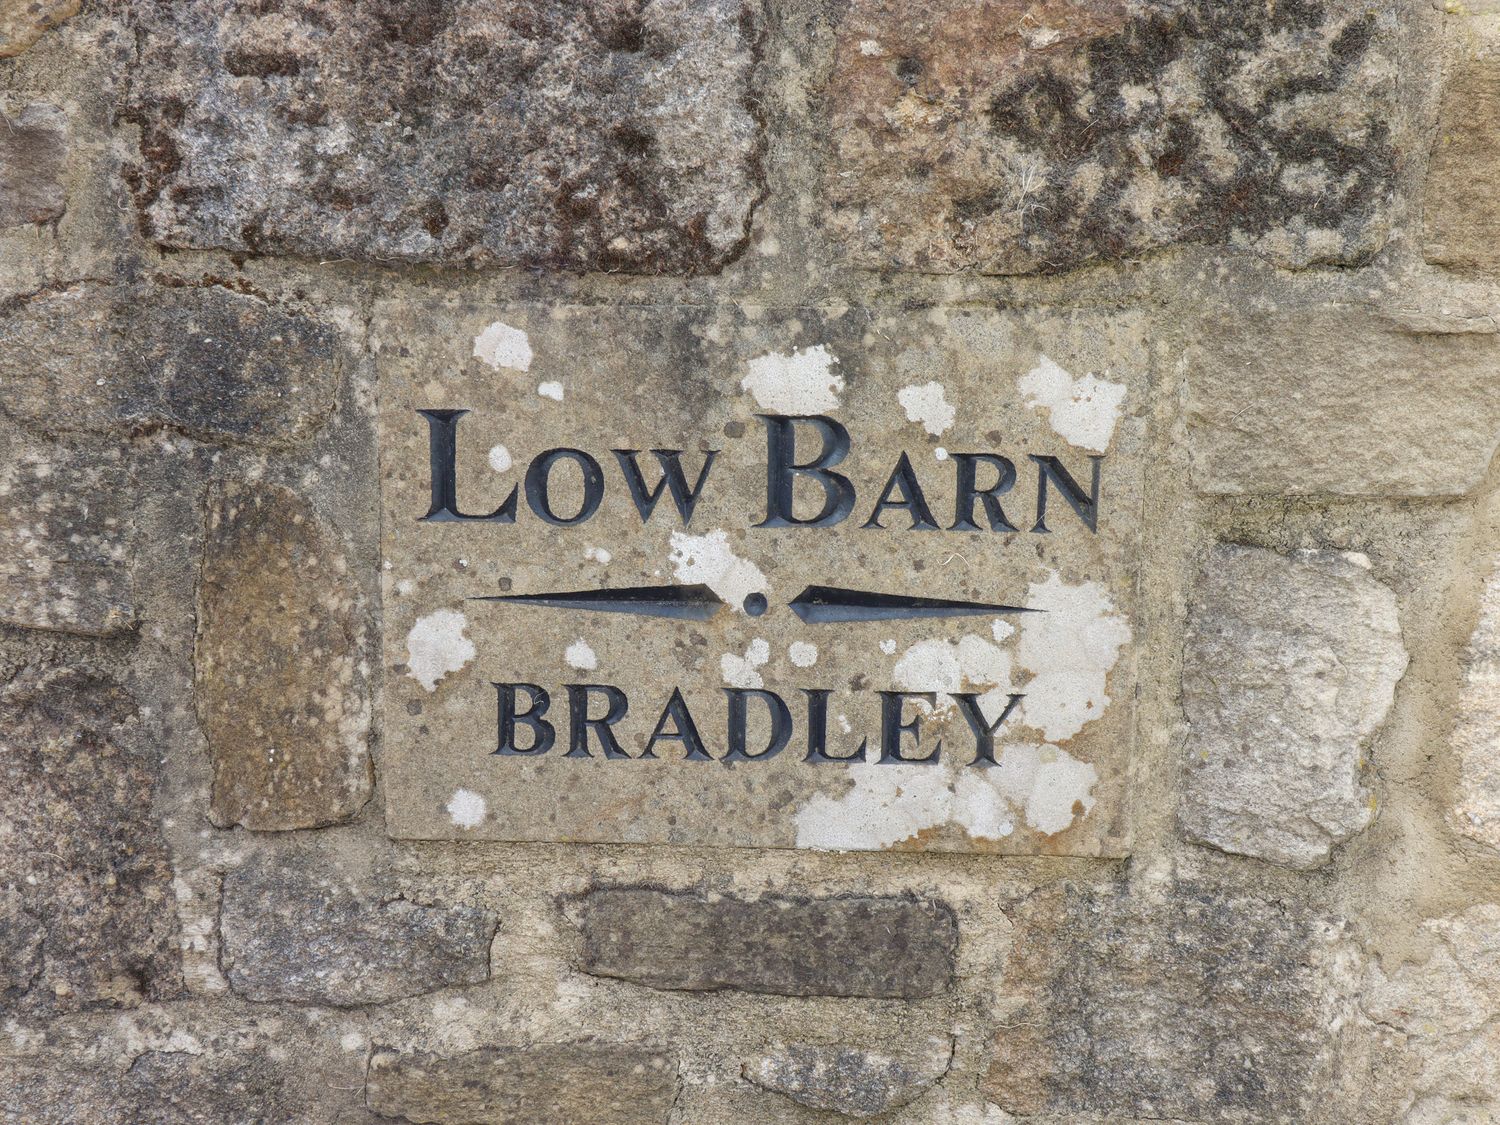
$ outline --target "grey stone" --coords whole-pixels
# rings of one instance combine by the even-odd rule
[[[252,296],[216,287],[116,286],[86,281],[13,299],[0,309],[0,333],[7,345],[0,353],[0,377],[8,389],[0,411],[44,432],[144,433],[166,426],[206,440],[263,445],[284,445],[311,436],[331,414],[338,373],[334,331],[318,321]]]
[[[1193,483],[1203,492],[1235,494],[1391,496],[1465,495],[1481,482],[1500,443],[1500,340],[1492,320],[1436,317],[1391,319],[1369,310],[1328,305],[1263,309],[1229,316],[1220,308],[1191,325],[1192,341],[1184,357],[1188,397],[1187,436]]]
[[[152,0],[130,6],[142,49],[133,70],[125,114],[142,125],[142,164],[134,183],[147,230],[162,245],[385,261],[534,265],[671,274],[716,269],[739,251],[759,193],[760,128],[750,107],[756,39],[753,6],[734,0],[588,0],[530,0],[498,8],[478,0],[386,0],[356,5],[300,0],[267,11],[244,0]]]
[[[82,0],[0,0],[0,58],[19,55],[38,41],[42,35],[77,13]]]
[[[63,111],[52,105],[36,103],[26,106],[15,121],[0,112],[0,226],[48,223],[61,217],[66,207],[66,193],[61,181],[67,161],[67,121]],[[0,13],[0,42],[3,38],[4,15]],[[0,58],[5,54],[0,46]]]
[[[1362,782],[1366,749],[1387,715],[1407,663],[1394,594],[1370,575],[1363,556],[1324,551],[1304,551],[1288,557],[1260,548],[1219,545],[1204,560],[1190,616],[1182,679],[1183,708],[1191,729],[1180,817],[1187,837],[1232,852],[1304,869],[1326,861],[1332,847],[1364,829],[1373,815],[1373,798]]]
[[[803,1043],[778,1045],[745,1067],[745,1076],[754,1083],[814,1109],[829,1110],[857,1118],[873,1117],[910,1103],[946,1073],[952,1058],[952,1044],[950,1040],[933,1038],[924,1054],[903,1057],[847,1046],[827,1046]]]
[[[321,874],[265,861],[235,870],[225,877],[220,925],[224,966],[234,992],[256,1001],[299,1001],[345,1006],[379,1003],[449,987],[479,983],[489,978],[489,947],[498,925],[494,913],[464,905],[430,906],[404,899],[396,888],[351,883],[334,870]]]
[[[971,268],[1005,274],[1060,271],[1188,241],[1248,247],[1283,266],[1360,262],[1382,246],[1392,223],[1392,184],[1407,123],[1398,101],[1396,25],[1357,0],[1257,5],[1208,0],[1136,3],[1125,0],[1007,0],[981,5],[962,0],[912,5],[901,0],[853,0],[842,19],[828,92],[830,153],[824,185],[833,206],[832,227],[860,264],[946,272]]]
[[[663,1053],[642,1048],[596,1044],[551,1044],[520,1048],[488,1048],[446,1058],[430,1054],[380,1051],[371,1057],[366,1088],[367,1103],[377,1114],[406,1121],[447,1125],[527,1125],[544,1122],[588,1122],[592,1125],[665,1125],[678,1092],[676,1060]]]
[[[0,694],[0,885],[10,917],[4,929],[16,938],[23,965],[14,966],[8,1005],[27,1011],[67,1011],[128,1006],[176,997],[182,989],[171,863],[151,806],[158,782],[159,749],[141,744],[137,705],[109,676],[84,668],[23,671]],[[40,962],[22,932],[27,916],[36,921]]]
[[[1452,267],[1491,270],[1500,267],[1500,190],[1495,173],[1500,164],[1500,60],[1490,54],[1461,61],[1447,81],[1430,159],[1424,201],[1424,254],[1429,261]]]
[[[1500,852],[1500,748],[1500,554],[1491,559],[1492,569],[1482,589],[1478,617],[1464,654],[1452,743],[1459,770],[1456,799],[1448,819],[1465,837]]]
[[[118,448],[96,448],[85,453],[54,447],[15,443],[0,470],[0,620],[16,626],[103,637],[132,627],[136,618],[133,577],[135,494],[131,486],[131,466]]]
[[[278,485],[225,482],[210,488],[198,602],[198,629],[195,655],[196,705],[215,770],[210,815],[216,824],[266,830],[311,828],[348,820],[367,802],[373,785],[369,751],[370,700],[361,665],[361,607],[357,587],[338,539],[301,497]]]
[[[1337,1029],[1350,1014],[1354,982],[1344,966],[1345,947],[1340,926],[1288,903],[1192,884],[1131,889],[1121,887],[1048,889],[1027,900],[1012,916],[1016,929],[1002,984],[1003,1000],[1009,1008],[983,1088],[990,1098],[1010,1113],[1207,1122],[1316,1121],[1324,1090],[1329,1089],[1339,1053]]]
[[[619,978],[660,989],[703,990],[727,989],[792,996],[833,996],[917,999],[938,994],[952,983],[959,933],[953,912],[944,902],[868,897],[813,899],[767,897],[752,901],[630,887],[591,890],[582,901],[583,967],[587,973]]]

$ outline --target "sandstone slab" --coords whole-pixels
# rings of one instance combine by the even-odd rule
[[[58,107],[36,102],[25,107],[14,121],[0,112],[0,227],[52,222],[61,217],[66,207],[66,193],[62,183],[68,152],[66,115]],[[3,20],[0,16],[0,42],[4,37]]]
[[[1500,338],[1489,323],[1431,317],[1414,322],[1387,318],[1367,310],[1330,305],[1258,310],[1227,316],[1221,309],[1193,325],[1185,362],[1188,402],[1187,436],[1194,484],[1204,492],[1222,494],[1389,496],[1449,496],[1466,494],[1481,482],[1500,443]]]
[[[1424,254],[1429,261],[1452,267],[1491,270],[1500,265],[1500,193],[1493,171],[1500,163],[1500,58],[1489,55],[1460,62],[1445,86],[1437,130],[1433,141],[1424,198]]]
[[[828,90],[830,151],[824,185],[832,206],[831,224],[860,265],[946,272],[968,269],[1007,274],[1062,271],[1097,261],[1117,260],[1183,241],[1249,247],[1283,266],[1359,262],[1383,245],[1391,224],[1391,185],[1406,125],[1398,101],[1395,27],[1355,0],[1248,6],[1206,1],[1135,4],[1120,0],[1008,0],[982,5],[956,0],[914,6],[895,0],[854,0],[843,13]]]
[[[752,1082],[810,1108],[835,1112],[854,1118],[874,1117],[910,1103],[946,1073],[952,1060],[952,1041],[934,1038],[926,1052],[902,1057],[848,1046],[829,1046],[801,1043],[777,1045],[745,1067],[745,1076]]]
[[[448,1058],[421,1053],[376,1052],[370,1060],[366,1088],[366,1102],[375,1113],[405,1121],[446,1125],[526,1125],[536,1122],[588,1122],[603,1125],[666,1125],[678,1092],[676,1060],[663,1053],[642,1048],[589,1043],[539,1045],[523,1048],[487,1048]]]
[[[1496,558],[1481,593],[1478,618],[1465,652],[1454,733],[1451,738],[1459,769],[1456,799],[1449,817],[1455,828],[1469,838],[1500,852],[1500,558]]]
[[[958,939],[957,919],[944,903],[891,898],[857,897],[825,899],[763,898],[753,901],[624,887],[599,889],[587,894],[582,901],[583,969],[592,974],[623,979],[655,988],[699,991],[724,989],[792,996],[852,996],[917,999],[941,993],[952,983]]]
[[[130,7],[143,47],[133,66],[126,115],[142,127],[142,164],[134,182],[146,229],[160,245],[369,260],[463,264],[518,264],[655,273],[714,271],[739,251],[759,192],[760,128],[750,106],[757,37],[755,8],[738,0],[654,0],[639,4],[554,0],[497,7],[477,0],[390,0],[358,5],[302,0],[268,11],[244,0],[152,0]]]
[[[309,828],[346,821],[363,807],[371,792],[369,687],[362,672],[361,600],[339,539],[301,497],[280,485],[225,482],[210,489],[203,561],[198,592],[195,700],[215,772],[210,817],[221,826],[240,824],[259,831]]]
[[[224,966],[234,992],[250,1000],[308,1002],[344,1007],[383,1002],[455,986],[479,983],[489,977],[489,948],[498,924],[493,913],[465,905],[430,906],[411,901],[389,887],[353,884],[334,871],[323,873],[285,868],[270,862],[236,870],[225,877],[220,925]]]
[[[1005,968],[1005,998],[1020,1003],[997,1036],[995,1056],[982,1089],[1001,1108],[1019,1115],[1198,1121],[1315,1120],[1338,1055],[1338,1026],[1347,1017],[1352,984],[1341,964],[1341,940],[1336,925],[1285,903],[1191,885],[1149,890],[1114,888],[1048,890],[1031,898],[1016,915],[1016,943]]]
[[[131,628],[137,617],[132,571],[135,541],[134,510],[136,503],[130,462],[119,448],[94,449],[85,453],[56,447],[16,442],[0,469],[0,621],[16,626],[103,637]]]
[[[40,39],[42,35],[77,13],[81,5],[81,0],[0,0],[0,58],[19,55]]]
[[[381,305],[380,372],[387,825],[395,837],[667,843],[863,850],[894,848],[1084,855],[1121,855],[1129,840],[1124,797],[1133,729],[1135,584],[1141,503],[1141,397],[1149,361],[1139,316],[1128,313],[710,307],[411,306]]]
[[[0,375],[8,391],[0,411],[43,432],[144,433],[166,426],[206,440],[269,446],[285,445],[309,437],[331,414],[338,375],[335,332],[318,321],[251,296],[215,287],[116,286],[88,281],[15,298],[0,308],[0,332],[8,344],[0,356]]]
[[[157,787],[159,750],[140,743],[138,706],[109,676],[83,667],[25,671],[0,692],[0,887],[6,919],[0,923],[11,977],[3,1002],[14,1010],[63,1012],[128,1006],[177,997],[182,988],[170,857],[151,805]]]
[[[1296,868],[1324,863],[1332,847],[1364,829],[1373,815],[1374,801],[1363,781],[1367,747],[1387,715],[1408,662],[1393,593],[1369,574],[1367,561],[1356,555],[1308,551],[1288,557],[1260,548],[1219,545],[1204,560],[1191,614],[1183,664],[1183,708],[1191,728],[1180,820],[1189,839]]]

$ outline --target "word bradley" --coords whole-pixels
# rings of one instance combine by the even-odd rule
[[[459,507],[456,464],[457,426],[467,409],[417,410],[429,425],[431,504],[421,521],[514,524],[522,490],[531,513],[546,523],[566,527],[583,524],[597,513],[605,494],[605,474],[598,458],[578,448],[560,447],[545,450],[530,461],[523,480],[494,511],[486,515],[464,514]],[[858,498],[854,481],[833,467],[843,463],[851,451],[851,433],[832,417],[758,414],[767,434],[765,513],[757,528],[830,527],[844,522],[854,512]],[[1015,462],[996,453],[949,453],[954,475],[952,519],[946,530],[981,531],[1012,532],[1019,530],[1006,514],[999,500],[1016,486],[1018,476]],[[668,492],[684,526],[689,524],[720,450],[705,450],[702,465],[691,485],[681,462],[683,449],[651,449],[661,475],[649,487],[634,449],[610,449],[642,521],[648,521],[664,494]],[[1060,496],[1089,530],[1097,533],[1102,456],[1093,455],[1091,485],[1087,492],[1054,455],[1026,454],[1036,471],[1033,533],[1046,533],[1049,492]],[[885,516],[906,515],[908,530],[939,531],[939,522],[906,452],[901,452],[862,528],[882,529]],[[555,509],[552,484],[555,471],[567,463],[579,477],[577,510],[565,515]],[[793,492],[798,480],[817,486],[823,503],[816,512],[798,512]],[[807,460],[798,461],[798,430],[818,440],[818,451]]]
[[[629,698],[619,687],[600,684],[566,684],[568,732],[566,758],[593,758],[596,746],[604,759],[657,759],[657,745],[677,742],[684,750],[682,761],[760,762],[775,758],[791,744],[796,725],[790,706],[779,694],[766,689],[724,688],[728,700],[727,747],[722,753],[711,754],[679,688],[674,687],[641,753],[633,757],[623,748],[613,729],[629,715]],[[493,683],[498,701],[498,744],[493,754],[506,757],[539,757],[552,750],[557,741],[557,727],[547,718],[553,699],[546,689],[531,683]],[[936,692],[876,691],[881,703],[877,764],[939,764],[942,740],[921,754],[920,715],[905,715],[907,700],[921,700],[934,706]],[[868,737],[846,752],[830,752],[827,729],[829,688],[799,688],[806,699],[805,763],[847,763],[868,760]],[[1025,696],[1012,693],[997,718],[985,718],[978,692],[950,692],[974,739],[974,756],[965,766],[995,767],[995,734]],[[763,707],[770,724],[767,745],[752,751],[749,747],[750,705]],[[591,715],[596,699],[603,707],[603,714]],[[518,733],[524,728],[528,745],[519,745]],[[525,694],[525,708],[517,707]]]

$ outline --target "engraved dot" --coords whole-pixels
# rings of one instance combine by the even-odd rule
[[[758,617],[764,614],[768,607],[768,601],[764,594],[757,592],[753,592],[745,597],[743,604],[744,612],[753,617]]]

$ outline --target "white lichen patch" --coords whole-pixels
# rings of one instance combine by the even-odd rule
[[[433,693],[439,680],[449,673],[461,670],[476,654],[475,645],[463,635],[468,623],[464,614],[452,610],[442,609],[418,619],[406,637],[408,674],[422,684],[426,691]]]
[[[454,825],[467,829],[477,828],[483,823],[487,814],[487,804],[482,796],[467,789],[460,788],[454,792],[447,804],[446,809]]]
[[[796,641],[789,646],[788,655],[794,666],[801,668],[809,668],[815,665],[818,659],[818,650],[815,644],[801,641]]]
[[[768,593],[769,581],[756,565],[735,555],[730,546],[727,531],[716,529],[700,536],[674,531],[671,536],[671,553],[669,557],[677,580],[685,584],[706,584],[736,612],[743,612],[743,600],[751,593]]]
[[[954,424],[956,413],[955,407],[946,401],[943,384],[934,381],[919,385],[906,386],[897,392],[897,399],[910,421],[921,424],[930,435],[939,436]]]
[[[527,335],[524,331],[502,322],[498,321],[489,325],[474,339],[472,355],[496,370],[504,368],[525,372],[529,370],[533,357],[533,352]]]
[[[566,648],[564,655],[564,659],[569,666],[575,669],[589,671],[596,670],[598,666],[598,659],[593,649],[584,639],[579,638]]]
[[[488,460],[491,467],[494,471],[502,473],[506,472],[512,467],[513,461],[512,457],[506,446],[502,444],[497,444],[488,451]]]
[[[1056,433],[1071,445],[1098,453],[1104,452],[1110,444],[1126,394],[1126,385],[1103,380],[1091,373],[1075,378],[1045,355],[1041,355],[1036,366],[1020,378],[1017,385],[1031,408],[1048,410],[1050,424]]]
[[[1025,685],[1020,717],[1023,723],[1041,732],[1048,741],[1063,741],[1079,733],[1087,723],[1101,716],[1111,699],[1106,692],[1107,677],[1132,634],[1124,618],[1113,612],[1114,606],[1105,588],[1094,582],[1068,586],[1055,572],[1045,582],[1029,584],[1027,607],[1043,611],[1024,616],[1016,652],[1019,665],[1034,675]]]
[[[769,412],[787,415],[804,415],[825,413],[838,409],[845,384],[842,377],[832,372],[832,366],[839,361],[823,344],[786,353],[770,353],[747,361],[748,374],[741,380],[741,388],[752,394],[761,408]]]
[[[944,638],[922,640],[911,645],[897,662],[891,675],[894,686],[906,691],[939,693],[935,710],[940,713],[952,709],[955,704],[950,694],[972,688],[988,688],[980,700],[987,714],[1003,709],[1006,697],[1011,690],[1011,655],[997,644],[977,635],[965,634],[955,641]],[[995,634],[998,640],[1004,638],[998,628],[1005,623],[997,621]]]
[[[760,637],[751,641],[743,656],[727,653],[722,656],[720,662],[723,679],[729,686],[750,689],[763,688],[763,680],[758,670],[769,661],[770,649],[768,642]]]
[[[538,395],[561,403],[564,398],[564,388],[562,383],[558,381],[547,381],[539,384],[537,388]]]
[[[612,560],[612,553],[606,549],[592,546],[587,546],[584,553],[586,559],[600,563],[602,565],[606,565]]]

